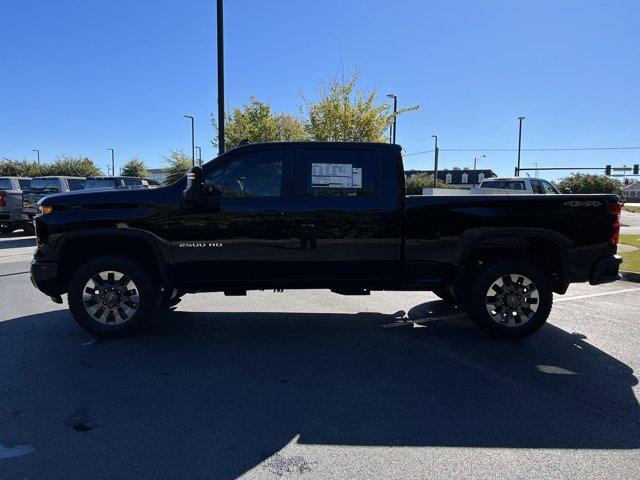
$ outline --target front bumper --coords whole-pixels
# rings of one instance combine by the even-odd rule
[[[30,274],[30,278],[33,285],[39,290],[49,296],[56,297],[63,293],[60,290],[60,283],[58,280],[58,264],[54,262],[40,262],[36,260],[31,262]]]
[[[622,257],[618,255],[613,255],[604,257],[597,261],[591,269],[589,276],[589,282],[591,285],[595,285],[612,282],[620,279],[619,268],[622,261]]]

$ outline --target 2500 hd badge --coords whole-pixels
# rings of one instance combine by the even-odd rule
[[[218,247],[222,247],[223,245],[222,243],[214,242],[187,242],[178,244],[179,249],[180,248],[205,248]]]

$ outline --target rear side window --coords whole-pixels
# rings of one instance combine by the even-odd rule
[[[25,191],[30,189],[31,181],[30,179],[20,179],[18,180],[21,191],[22,190]]]
[[[536,180],[531,180],[532,192],[535,194],[544,194],[543,189],[541,184],[540,181]]]
[[[0,178],[0,190],[11,190],[12,188],[11,182],[9,178]]]
[[[69,185],[69,189],[73,191],[76,190],[80,190],[84,189],[85,181],[85,179],[80,179],[74,178],[76,179],[69,178],[71,179],[67,179],[68,185]]]
[[[124,178],[123,181],[124,182],[124,186],[140,186],[144,184],[142,180],[141,179],[133,178]]]
[[[542,181],[543,186],[546,194],[559,194],[559,192],[553,185],[546,181]]]
[[[523,181],[510,181],[506,183],[506,189],[514,190],[523,191],[526,189],[525,184]]]
[[[30,189],[34,191],[39,191],[60,192],[60,184],[58,178],[36,178],[31,181]]]
[[[369,150],[309,149],[305,151],[304,173],[305,177],[305,192],[307,196],[320,197],[349,196],[355,197],[364,196],[373,196],[378,193],[376,185],[377,177],[375,155],[373,151]]]

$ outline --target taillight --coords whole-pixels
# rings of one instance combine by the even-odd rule
[[[620,235],[620,216],[622,208],[622,204],[618,202],[608,204],[608,212],[615,216],[615,220],[612,225],[613,229],[610,239],[611,244],[618,244]]]
[[[6,200],[7,192],[3,191],[0,191],[0,207],[6,207]]]

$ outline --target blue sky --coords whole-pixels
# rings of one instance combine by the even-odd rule
[[[515,153],[485,151],[517,146],[517,116],[525,115],[523,148],[640,146],[640,7],[637,0],[434,1],[330,0],[226,0],[225,6],[226,104],[240,106],[251,94],[271,103],[276,111],[297,113],[301,93],[313,100],[322,81],[358,68],[362,87],[377,89],[382,100],[387,92],[397,92],[400,106],[420,104],[420,111],[408,113],[398,120],[398,141],[408,154],[432,149],[432,133],[440,135],[442,167],[472,166],[474,156],[487,155],[479,164],[506,175],[513,172]],[[61,154],[91,156],[104,170],[109,160],[108,147],[116,148],[117,165],[136,155],[155,168],[172,147],[190,150],[189,122],[180,116],[192,113],[197,119],[196,137],[206,160],[215,156],[209,115],[216,110],[215,0],[113,0],[105,1],[55,0],[2,0],[0,12],[0,157],[33,158],[32,148],[40,148],[45,162]],[[523,152],[523,166],[596,166],[640,163],[640,150]],[[406,168],[430,168],[432,153],[406,156]],[[474,152],[446,152],[447,148],[479,149]]]

